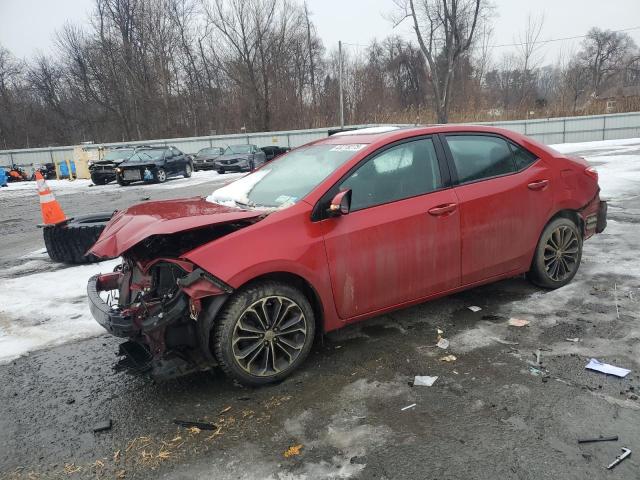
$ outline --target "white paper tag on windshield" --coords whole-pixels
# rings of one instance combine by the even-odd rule
[[[331,149],[330,150],[330,151],[337,152],[349,151],[354,152],[361,150],[367,146],[367,144],[347,144],[345,145],[337,145]]]

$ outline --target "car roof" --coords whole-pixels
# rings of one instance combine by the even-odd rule
[[[451,124],[437,124],[439,125],[416,126],[412,127],[402,126],[397,126],[375,127],[341,132],[315,142],[315,144],[362,144],[385,143],[385,141],[395,141],[415,136],[442,133],[467,132],[490,133],[503,135],[512,138],[516,138],[520,136],[515,132],[495,127],[479,125]]]

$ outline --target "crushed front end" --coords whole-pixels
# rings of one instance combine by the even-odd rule
[[[173,258],[163,258],[146,261],[125,257],[122,263],[111,273],[96,275],[89,280],[87,290],[92,315],[109,333],[129,340],[120,346],[120,354],[124,357],[117,367],[138,372],[150,372],[154,378],[163,379],[183,375],[189,372],[210,369],[215,363],[208,344],[210,327],[203,318],[203,309],[213,303],[219,307],[232,291],[229,286],[189,262]]]

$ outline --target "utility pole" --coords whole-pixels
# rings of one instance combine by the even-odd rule
[[[340,126],[343,130],[344,126],[344,109],[343,86],[343,68],[342,47],[342,43],[343,42],[339,41],[339,92],[340,114]]]

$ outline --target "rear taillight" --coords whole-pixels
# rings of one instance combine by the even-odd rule
[[[593,167],[587,167],[584,171],[584,173],[591,177],[593,179],[597,182],[598,182],[598,174],[597,170]]]

